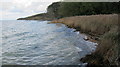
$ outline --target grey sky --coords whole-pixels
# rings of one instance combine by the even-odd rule
[[[46,11],[47,6],[51,4],[53,2],[58,1],[60,0],[0,0],[0,15],[1,15],[0,19],[6,20],[10,20],[19,18],[20,17],[24,17],[36,14],[41,13],[47,12]]]
[[[41,13],[47,12],[46,11],[47,6],[51,4],[53,2],[60,1],[62,0],[0,0],[0,19],[7,20],[18,19],[16,18],[24,17],[36,14]],[[120,1],[118,0],[64,0],[67,1],[81,1],[79,2],[88,1],[94,1],[92,2],[97,1],[102,1],[100,2],[105,1],[109,1],[107,2],[112,1]]]

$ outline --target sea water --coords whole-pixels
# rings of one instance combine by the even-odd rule
[[[4,65],[74,65],[83,64],[80,62],[80,58],[84,57],[87,54],[91,53],[95,48],[96,43],[93,43],[89,41],[85,41],[83,38],[86,36],[78,32],[75,32],[75,29],[73,29],[69,28],[62,24],[56,23],[58,24],[48,24],[49,21],[33,21],[15,20],[3,20],[5,21],[0,21],[2,24],[2,28],[1,26],[2,32],[1,30],[2,36],[1,34],[2,42],[2,63]]]

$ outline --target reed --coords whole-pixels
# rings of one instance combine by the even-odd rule
[[[110,14],[108,15],[95,15],[83,16],[79,16],[67,17],[52,21],[51,23],[62,23],[68,26],[69,27],[75,28],[75,29],[79,30],[79,31],[90,35],[94,37],[99,37],[98,45],[96,51],[90,55],[88,55],[84,58],[80,59],[84,62],[87,62],[93,64],[109,64],[107,65],[112,64],[117,65],[119,61],[116,60],[119,58],[120,58],[120,56],[118,52],[120,52],[118,47],[120,46],[119,41],[120,43],[120,31],[118,31],[119,27],[120,27],[119,23],[118,19],[119,21],[118,16],[120,15],[116,14]],[[91,57],[96,57],[92,59],[91,58]]]

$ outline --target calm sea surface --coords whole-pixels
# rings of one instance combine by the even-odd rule
[[[2,22],[2,43],[2,63],[3,65],[7,64],[18,65],[77,65],[82,63],[79,60],[80,58],[85,56],[85,55],[90,53],[91,51],[95,49],[95,44],[97,43],[94,43],[87,41],[84,40],[85,35],[78,33],[80,32],[75,32],[74,33],[75,29],[71,29],[66,27],[65,25],[61,24],[48,24],[46,23],[50,21],[32,21],[11,20],[7,20],[3,21],[0,21],[0,23]]]

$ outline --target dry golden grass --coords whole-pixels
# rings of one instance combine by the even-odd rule
[[[118,31],[120,24],[118,16],[120,15],[116,14],[110,14],[108,15],[97,15],[83,16],[79,16],[69,17],[63,18],[56,20],[55,20],[50,23],[62,23],[68,26],[69,27],[76,28],[78,30],[87,34],[90,34],[92,36],[98,37],[101,39],[98,42],[99,45],[98,46],[95,52],[90,55],[89,55],[85,58],[81,60],[84,61],[91,63],[98,64],[112,64],[116,65],[120,62],[116,60],[119,58],[120,58],[120,54],[119,56],[120,53],[119,48],[120,44],[119,40],[120,42],[120,30]],[[93,57],[96,59],[91,59],[91,57]]]
[[[110,30],[111,26],[113,26],[117,24],[118,20],[118,17],[117,19],[118,15],[116,14],[112,14],[110,15],[96,15],[84,16],[80,16],[68,17],[57,20],[52,21],[52,23],[62,23],[70,27],[73,27],[81,31],[85,32],[89,32],[90,34],[90,32],[98,34],[102,34]]]

